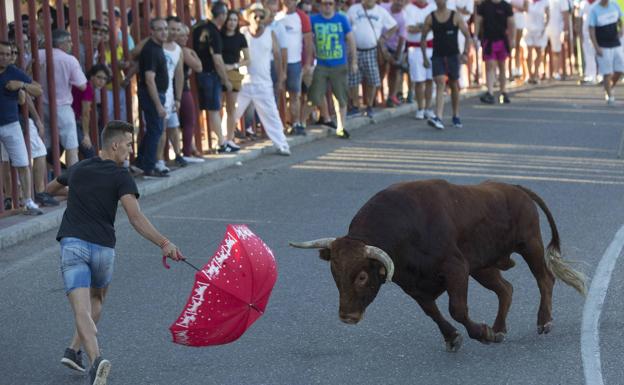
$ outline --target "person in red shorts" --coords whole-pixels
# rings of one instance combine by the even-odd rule
[[[506,91],[506,61],[510,56],[515,40],[515,27],[512,6],[504,0],[484,0],[477,8],[475,24],[475,45],[479,44],[478,38],[481,37],[481,45],[483,52],[483,59],[486,63],[486,76],[487,92],[479,98],[483,103],[494,104],[493,90],[497,67],[501,94],[499,99],[501,103],[511,103]]]

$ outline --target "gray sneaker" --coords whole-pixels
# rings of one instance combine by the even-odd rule
[[[80,350],[77,352],[70,348],[66,348],[63,358],[61,359],[61,363],[70,368],[82,372],[86,371],[82,359],[82,353]]]
[[[107,379],[109,373],[111,368],[111,364],[109,360],[103,359],[101,356],[96,358],[89,372],[89,385],[106,385]]]

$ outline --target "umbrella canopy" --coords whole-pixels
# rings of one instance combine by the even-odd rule
[[[264,312],[277,277],[277,269],[275,259],[269,247],[245,225],[228,225],[224,238],[213,257],[195,275],[195,283],[186,305],[178,318],[170,327],[174,343],[191,346],[205,346],[225,344],[237,340]]]

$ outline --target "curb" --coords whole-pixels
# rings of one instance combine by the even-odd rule
[[[149,196],[179,185],[230,167],[238,165],[242,162],[250,161],[267,154],[275,154],[275,149],[267,138],[260,143],[253,144],[234,155],[208,155],[204,163],[193,164],[183,168],[179,168],[172,172],[170,177],[152,180],[137,179],[137,185],[141,196]],[[40,234],[59,227],[66,206],[62,202],[61,206],[40,216],[30,218],[23,222],[0,229],[0,250],[10,247],[34,237]],[[356,117],[348,119],[347,124],[348,131],[354,131],[361,127],[380,123],[386,120],[416,112],[417,107],[415,102],[394,108],[385,108],[375,113],[374,120],[366,117]],[[286,137],[291,148],[329,137],[334,135],[334,129],[316,126],[312,126],[307,131],[307,136],[294,136]],[[508,90],[514,92],[543,87],[549,83],[543,83],[536,86],[521,85],[515,87],[511,83]],[[460,101],[480,94],[484,91],[473,89],[460,94]],[[450,100],[449,96],[445,96],[445,103]]]

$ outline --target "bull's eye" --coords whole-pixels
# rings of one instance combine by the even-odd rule
[[[365,285],[368,280],[368,276],[367,272],[363,271],[361,271],[358,275],[356,279],[356,283],[359,285]]]

